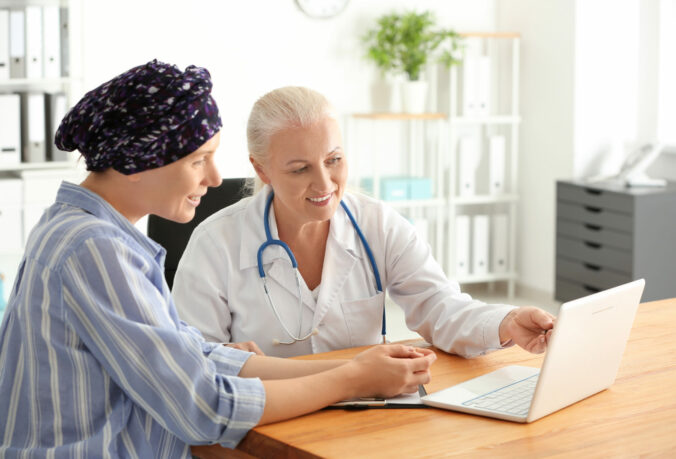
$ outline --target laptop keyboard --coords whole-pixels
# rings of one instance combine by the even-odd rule
[[[535,375],[474,398],[463,403],[463,405],[470,407],[502,412],[512,415],[520,416],[524,416],[528,413],[538,378],[539,374]]]

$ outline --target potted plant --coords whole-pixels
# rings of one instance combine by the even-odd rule
[[[377,26],[366,33],[362,39],[367,48],[367,57],[374,62],[383,73],[406,74],[408,82],[403,86],[402,100],[405,112],[418,113],[424,111],[427,91],[427,82],[420,79],[421,72],[430,59],[434,59],[448,67],[460,62],[456,56],[461,46],[461,39],[455,31],[438,27],[432,13],[428,11],[420,13],[410,11],[402,14],[393,13],[382,16],[377,20]]]

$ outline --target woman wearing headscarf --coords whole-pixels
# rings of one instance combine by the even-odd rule
[[[48,208],[29,236],[0,332],[0,457],[190,457],[190,444],[217,443],[233,448],[252,426],[300,415],[348,397],[410,392],[429,379],[429,368],[435,354],[403,346],[378,346],[349,361],[303,362],[265,357],[205,341],[199,332],[179,320],[163,275],[164,250],[134,227],[134,223],[149,212],[179,222],[190,221],[208,187],[221,183],[214,161],[222,125],[211,91],[210,76],[206,69],[190,66],[184,72],[174,66],[154,61],[127,71],[86,94],[64,118],[55,136],[60,149],[81,151],[90,173],[80,185],[63,182],[52,206]]]

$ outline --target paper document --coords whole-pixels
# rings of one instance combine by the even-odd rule
[[[328,408],[406,408],[425,407],[421,399],[421,397],[427,394],[425,388],[420,384],[418,392],[408,394],[404,394],[391,398],[382,398],[372,397],[351,399],[342,401],[329,406]]]

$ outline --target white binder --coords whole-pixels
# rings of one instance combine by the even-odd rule
[[[25,10],[26,26],[26,78],[42,78],[44,74],[43,71],[43,57],[42,8],[39,6],[27,6]]]
[[[61,150],[56,146],[54,140],[57,129],[67,112],[66,94],[59,92],[57,93],[45,93],[46,133],[45,144],[46,142],[46,159],[49,161],[67,161],[69,158],[69,153]]]
[[[20,96],[17,94],[0,94],[0,163],[5,164],[18,164],[21,160],[21,109]]]
[[[25,93],[21,95],[22,123],[22,161],[31,163],[36,162],[42,162],[46,161],[45,137],[45,110],[44,95],[41,93]]]
[[[463,60],[462,65],[462,116],[475,116],[477,112],[477,96],[478,74],[477,57],[470,55],[466,55]]]
[[[477,57],[475,62],[476,68],[476,75],[477,81],[475,89],[476,93],[475,98],[475,110],[474,114],[478,116],[488,116],[490,113],[490,83],[491,79],[490,74],[491,66],[490,57],[483,55]]]
[[[60,43],[61,39],[60,24],[60,10],[58,6],[52,5],[48,5],[43,8],[43,46],[44,76],[47,78],[58,78],[61,74],[61,56]]]
[[[59,8],[60,30],[60,41],[61,63],[61,76],[66,77],[70,76],[70,66],[69,45],[70,41],[69,32],[69,12],[68,8]]]
[[[9,20],[9,10],[5,9],[0,9],[0,80],[5,80],[10,78],[10,55],[9,51],[10,45],[9,36],[10,38]]]
[[[495,214],[493,217],[491,249],[492,254],[491,257],[492,259],[491,268],[494,273],[503,273],[507,272],[508,256],[508,218],[507,214]]]
[[[10,49],[10,78],[26,78],[25,53],[25,13],[23,9],[11,9],[9,19],[9,25],[10,35],[9,39]]]
[[[489,236],[489,215],[475,215],[473,219],[472,256],[472,273],[476,275],[488,274],[488,258]]]
[[[505,149],[505,137],[497,135],[495,136],[491,136],[489,140],[489,193],[495,195],[505,193],[505,158],[506,154]]]
[[[476,182],[476,171],[480,158],[480,151],[477,137],[466,136],[461,138],[459,142],[458,155],[458,196],[470,196],[475,194]]]
[[[467,215],[459,215],[455,217],[455,275],[459,277],[466,276],[470,273],[470,217]]]

